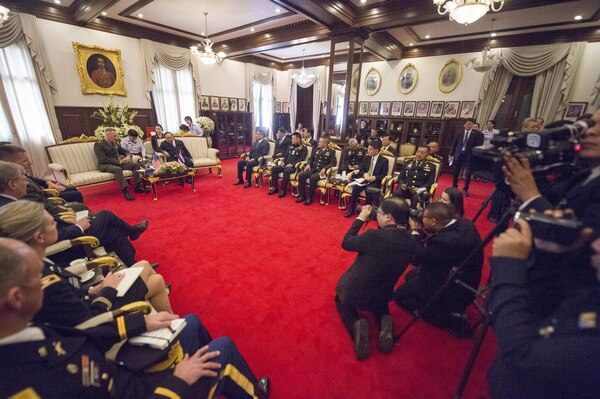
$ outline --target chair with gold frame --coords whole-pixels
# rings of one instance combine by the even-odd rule
[[[275,140],[269,137],[267,139],[269,146],[269,150],[268,154],[257,159],[258,165],[253,167],[252,172],[255,179],[255,183],[256,187],[263,187],[263,176],[268,162],[272,162],[275,152],[275,148],[276,144]],[[248,155],[245,153],[239,157],[246,156]]]
[[[301,162],[298,162],[295,166],[295,172],[290,176],[290,180],[291,194],[294,198],[299,196],[298,184],[298,175],[304,168],[308,162],[312,154],[313,148],[310,144],[305,144],[305,142],[303,139],[303,145],[305,145],[307,149],[307,154],[305,160]]]
[[[409,143],[404,143],[399,145],[398,152],[399,154],[396,163],[401,167],[404,163],[406,159],[414,155],[416,151],[417,147],[415,144]]]
[[[335,151],[336,161],[336,166],[326,169],[325,174],[325,179],[320,180],[317,184],[317,188],[320,193],[320,198],[319,203],[322,205],[328,205],[330,201],[329,196],[329,191],[330,181],[332,177],[335,177],[341,165],[340,166],[343,151],[341,147],[334,143],[330,143],[328,146]]]
[[[429,156],[426,161],[433,163],[436,169],[435,173],[434,182],[429,190],[430,198],[433,199],[438,185],[437,181],[441,172],[442,166],[439,160],[436,158]],[[381,185],[384,190],[383,198],[386,199],[390,197],[397,188],[398,184],[398,179],[400,172],[395,172],[393,178],[387,179],[385,186]],[[413,156],[405,158],[405,162],[408,162],[415,158],[414,154]]]

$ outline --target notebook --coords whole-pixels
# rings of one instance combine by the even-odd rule
[[[179,334],[187,324],[186,319],[176,319],[171,322],[170,327],[163,328],[153,331],[144,333],[135,337],[129,339],[128,342],[133,345],[140,346],[145,346],[161,350],[167,348],[171,342],[175,340]]]
[[[142,267],[132,267],[121,270],[117,272],[125,275],[117,287],[117,297],[122,297],[126,294],[129,289],[140,275],[143,269]]]

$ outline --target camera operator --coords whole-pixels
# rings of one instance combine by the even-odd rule
[[[557,308],[543,320],[538,319],[529,299],[531,289],[527,270],[532,244],[532,234],[530,226],[525,220],[518,220],[520,231],[514,228],[509,229],[498,237],[493,243],[493,255],[490,259],[492,270],[492,287],[489,306],[492,317],[492,325],[497,339],[498,355],[488,375],[492,398],[596,398],[600,389],[600,330],[596,323],[600,302],[600,289],[596,280],[592,286],[572,291],[562,300]],[[591,244],[596,253],[592,257],[592,265],[600,280],[600,239]],[[570,267],[594,270],[587,266],[590,262],[588,258],[585,264],[574,264]]]
[[[422,195],[425,200],[429,195],[429,191],[435,180],[436,166],[433,162],[428,161],[429,153],[429,147],[423,145],[418,148],[414,158],[409,161],[404,163],[398,178],[399,187],[393,194],[394,197],[405,199],[410,199],[411,204],[411,208],[416,208]]]
[[[383,201],[376,213],[376,218],[379,229],[370,229],[359,235],[359,230],[369,219],[372,213],[372,206],[365,205],[343,239],[342,248],[348,251],[359,252],[354,262],[337,283],[335,300],[338,311],[344,324],[354,341],[356,358],[364,360],[369,355],[368,324],[366,319],[358,319],[357,310],[373,312],[379,321],[380,333],[377,346],[379,350],[385,353],[390,353],[393,347],[393,324],[389,312],[388,302],[392,299],[394,286],[415,254],[415,244],[408,233],[407,226],[409,212],[407,204],[397,199],[389,199]]]
[[[552,209],[556,206],[572,209],[576,217],[590,227],[600,229],[600,109],[593,116],[595,125],[587,129],[581,139],[580,160],[588,164],[589,168],[564,181],[553,184],[546,196],[541,195],[526,159],[519,159],[506,153],[503,170],[513,192],[523,203],[518,210],[525,211],[533,209],[539,212]],[[536,313],[543,317],[553,310],[568,293],[579,288],[588,287],[592,281],[592,274],[589,268],[575,268],[571,265],[585,263],[590,255],[589,249],[565,254],[554,254],[537,250],[534,252],[539,261],[528,270],[528,279],[531,285],[531,301]]]
[[[408,280],[395,291],[394,298],[397,303],[405,309],[412,312],[426,304],[435,292],[444,284],[453,268],[460,266],[465,259],[474,251],[481,241],[479,233],[472,222],[464,218],[454,218],[451,206],[441,202],[433,202],[425,208],[422,218],[422,223],[429,235],[425,240],[421,241],[416,234],[421,229],[421,223],[411,218],[409,222],[412,231],[418,244],[415,258],[413,262],[419,269],[414,277]],[[451,333],[460,336],[466,335],[468,326],[463,315],[464,310],[471,302],[473,298],[473,293],[458,285],[453,285],[429,310],[426,314],[422,315],[425,320],[441,328],[448,328]],[[477,253],[463,269],[457,278],[464,283],[477,290],[479,285],[483,263],[483,249],[479,249]]]

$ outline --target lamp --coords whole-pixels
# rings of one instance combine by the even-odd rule
[[[207,65],[211,65],[216,62],[221,63],[227,55],[221,51],[217,53],[213,53],[212,46],[214,45],[208,37],[207,20],[207,16],[208,12],[204,11],[203,13],[205,17],[205,38],[204,42],[199,43],[203,46],[203,51],[197,46],[191,46],[190,48],[191,52],[199,58],[203,63]]]
[[[9,9],[5,7],[0,5],[0,28],[3,24],[3,23],[7,21],[9,17],[9,13],[10,11]]]
[[[490,51],[489,43],[488,41],[488,45],[483,48],[480,61],[477,57],[470,58],[465,64],[466,68],[470,70],[472,69],[478,72],[485,72],[497,66],[500,61],[500,57],[496,54],[491,54]],[[491,25],[489,41],[492,39],[493,26],[496,19],[492,19],[492,25]]]
[[[315,79],[315,75],[313,74],[308,74],[305,69],[304,66],[304,57],[305,49],[303,49],[303,54],[302,65],[301,69],[300,74],[296,74],[292,76],[292,79],[295,79],[297,83],[301,85],[302,86],[307,84],[311,81]]]
[[[449,12],[449,20],[462,24],[467,25],[476,21],[485,15],[490,10],[494,12],[497,12],[501,10],[504,4],[504,0],[433,0],[434,5],[436,5],[440,15],[444,15]]]

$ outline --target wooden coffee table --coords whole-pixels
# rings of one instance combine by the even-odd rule
[[[156,184],[160,182],[165,182],[173,180],[182,180],[183,182],[182,186],[185,186],[185,179],[190,177],[191,181],[192,192],[195,192],[195,170],[191,169],[184,172],[176,174],[147,174],[143,172],[145,171],[140,171],[141,176],[147,191],[147,189],[151,187],[153,194],[155,202],[157,199],[157,191]]]

